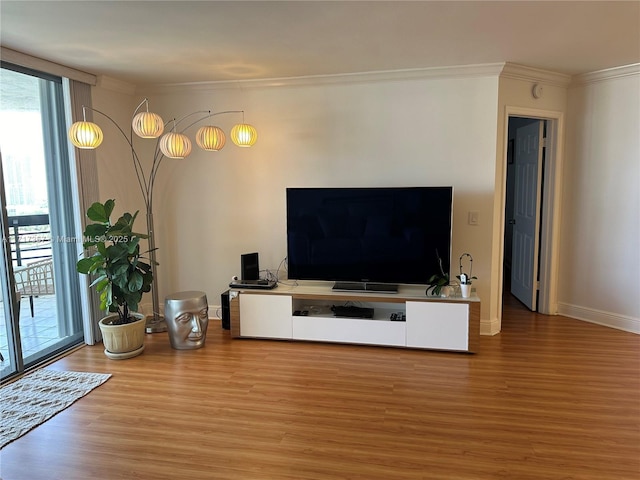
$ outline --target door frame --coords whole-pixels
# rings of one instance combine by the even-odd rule
[[[9,237],[9,226],[6,205],[6,199],[4,177],[2,162],[2,155],[0,151],[0,232],[2,236],[2,245],[0,245],[0,254],[3,258],[4,267],[0,265],[0,286],[2,290],[3,306],[8,347],[9,363],[13,369],[4,376],[0,375],[0,381],[24,370],[24,363],[19,325],[19,302],[15,287],[15,281]],[[6,318],[6,313],[9,313],[10,318]],[[0,369],[1,374],[5,369]]]
[[[506,105],[503,129],[504,146],[502,187],[503,193],[501,200],[500,221],[502,247],[500,251],[499,291],[501,300],[504,283],[504,272],[502,266],[504,262],[504,238],[506,218],[505,212],[506,206],[506,177],[509,121],[510,117],[523,117],[547,121],[547,128],[544,173],[544,188],[542,194],[542,207],[540,225],[539,271],[540,285],[538,297],[538,313],[556,315],[559,307],[557,298],[560,238],[561,202],[562,171],[564,136],[564,113],[560,112],[519,107]],[[500,319],[502,319],[502,299],[498,306]]]

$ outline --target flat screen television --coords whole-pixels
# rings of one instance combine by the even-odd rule
[[[287,250],[288,274],[290,279],[335,281],[334,289],[389,291],[397,291],[397,284],[426,284],[433,274],[439,273],[438,256],[442,259],[442,268],[446,274],[450,270],[453,187],[448,186],[437,187],[330,188],[286,188],[287,212]]]

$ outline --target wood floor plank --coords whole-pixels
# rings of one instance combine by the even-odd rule
[[[47,367],[55,369],[111,373],[113,378],[59,414],[0,451],[0,477],[4,480],[144,479],[297,480],[353,479],[372,480],[473,480],[496,479],[533,480],[637,480],[640,476],[640,336],[562,317],[533,314],[511,301],[505,307],[501,334],[482,338],[476,355],[363,346],[234,339],[212,321],[205,348],[193,351],[171,350],[166,333],[147,335],[144,355],[123,362],[105,358],[101,346],[85,347]]]

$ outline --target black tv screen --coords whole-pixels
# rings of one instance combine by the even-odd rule
[[[287,248],[288,274],[290,279],[393,284],[426,284],[431,276],[440,271],[437,258],[441,258],[443,271],[448,274],[450,267],[453,187],[336,188],[287,188]]]

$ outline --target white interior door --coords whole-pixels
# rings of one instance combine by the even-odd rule
[[[539,237],[541,191],[540,187],[542,170],[543,140],[543,121],[538,121],[517,129],[515,141],[514,164],[515,183],[514,192],[514,218],[512,247],[511,293],[531,310],[536,310],[538,267]]]

